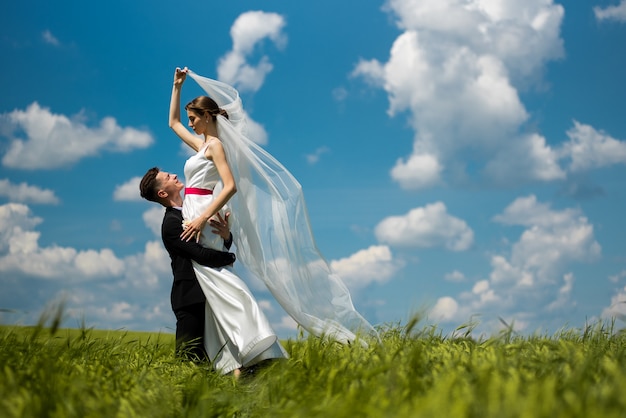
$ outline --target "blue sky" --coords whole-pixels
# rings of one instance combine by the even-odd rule
[[[45,308],[63,300],[67,306],[64,326],[173,332],[174,318],[169,303],[171,268],[158,234],[163,209],[138,197],[138,179],[152,165],[181,175],[187,152],[166,124],[174,67],[187,66],[197,73],[236,85],[254,125],[255,139],[281,161],[302,183],[318,248],[350,288],[357,308],[374,325],[405,323],[415,312],[448,333],[471,320],[478,322],[476,332],[495,333],[505,321],[521,333],[552,332],[615,317],[617,326],[623,326],[626,309],[625,167],[626,159],[626,1],[478,0],[411,0],[327,2],[187,2],[109,1],[106,6],[87,2],[8,2],[0,19],[0,49],[4,62],[0,84],[0,323],[33,324]],[[261,285],[250,284],[281,337],[296,336],[294,324]],[[183,101],[203,93],[191,79],[183,88]]]

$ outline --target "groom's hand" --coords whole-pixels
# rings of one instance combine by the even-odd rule
[[[227,212],[223,218],[220,212],[218,212],[215,217],[212,217],[209,222],[214,229],[211,231],[214,233],[221,236],[225,241],[230,239],[231,235],[228,223],[228,219],[230,215],[230,212]]]

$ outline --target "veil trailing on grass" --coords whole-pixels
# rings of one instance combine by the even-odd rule
[[[355,309],[349,292],[339,276],[333,273],[317,248],[312,233],[301,185],[281,163],[246,136],[246,116],[237,90],[227,84],[201,76],[189,71],[188,75],[194,79],[206,93],[228,112],[229,118],[218,116],[217,124],[219,137],[225,149],[227,158],[236,182],[238,192],[229,200],[231,229],[237,249],[237,258],[250,272],[262,280],[272,294],[290,316],[307,331],[316,336],[325,335],[344,343],[354,341],[357,333],[377,335],[376,331]]]

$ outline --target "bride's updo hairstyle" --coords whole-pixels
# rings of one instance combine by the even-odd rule
[[[199,115],[204,116],[207,111],[211,116],[213,121],[215,122],[218,115],[222,115],[228,119],[229,117],[227,112],[223,109],[219,108],[218,104],[214,100],[207,96],[199,96],[194,99],[185,106],[185,110],[189,111],[193,111]]]

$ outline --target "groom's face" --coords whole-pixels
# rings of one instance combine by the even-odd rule
[[[167,173],[167,172],[160,171],[157,175],[156,178],[160,185],[159,190],[159,195],[163,192],[167,193],[168,196],[179,194],[182,189],[184,188],[184,184],[180,182],[176,174]]]

